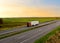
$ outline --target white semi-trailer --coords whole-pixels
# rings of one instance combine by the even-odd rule
[[[32,22],[27,22],[27,27],[29,27],[34,26],[39,24],[39,21],[30,21]]]

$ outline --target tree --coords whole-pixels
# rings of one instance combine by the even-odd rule
[[[4,19],[0,18],[0,24],[3,24],[3,20]]]
[[[0,18],[0,29],[2,26],[1,24],[3,24],[3,20],[4,19]]]

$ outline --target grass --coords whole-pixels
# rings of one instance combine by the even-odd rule
[[[39,18],[35,17],[37,18],[3,18],[4,23],[8,23],[11,22],[9,23],[14,22],[27,22],[36,20],[42,22],[43,22],[56,19],[57,18]]]
[[[45,43],[48,38],[52,35],[56,33],[56,31],[60,31],[60,26],[57,27],[57,28],[46,35],[36,40],[34,43]]]
[[[38,26],[28,29],[17,32],[13,32],[1,35],[0,34],[0,39],[1,39],[12,36],[18,34],[29,31],[40,27],[51,24],[50,22],[49,24],[41,25],[43,26]],[[53,23],[55,23],[54,21]]]
[[[39,23],[48,22],[46,21],[56,20],[56,18],[47,18],[41,17],[43,18],[34,17],[30,17],[32,18],[3,18],[3,24],[2,25],[0,23],[0,26],[2,26],[2,27],[0,30],[7,30],[11,28],[13,27],[26,25],[26,23],[30,21],[35,21],[33,20],[37,21],[36,20],[41,22]],[[7,27],[8,29],[6,29]]]

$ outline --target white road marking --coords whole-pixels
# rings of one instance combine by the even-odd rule
[[[35,35],[36,36],[33,36],[19,43],[23,43],[35,37],[36,37],[42,33],[46,32],[48,30],[45,30],[45,31]]]
[[[27,34],[20,37],[14,38],[16,39],[20,39],[24,37],[29,34],[30,34],[32,33],[27,33]],[[35,31],[38,32],[42,31],[42,29],[41,29],[37,30]]]

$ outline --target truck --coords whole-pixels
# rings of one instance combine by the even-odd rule
[[[29,27],[39,25],[39,21],[29,21],[31,22],[27,22],[27,27]]]

